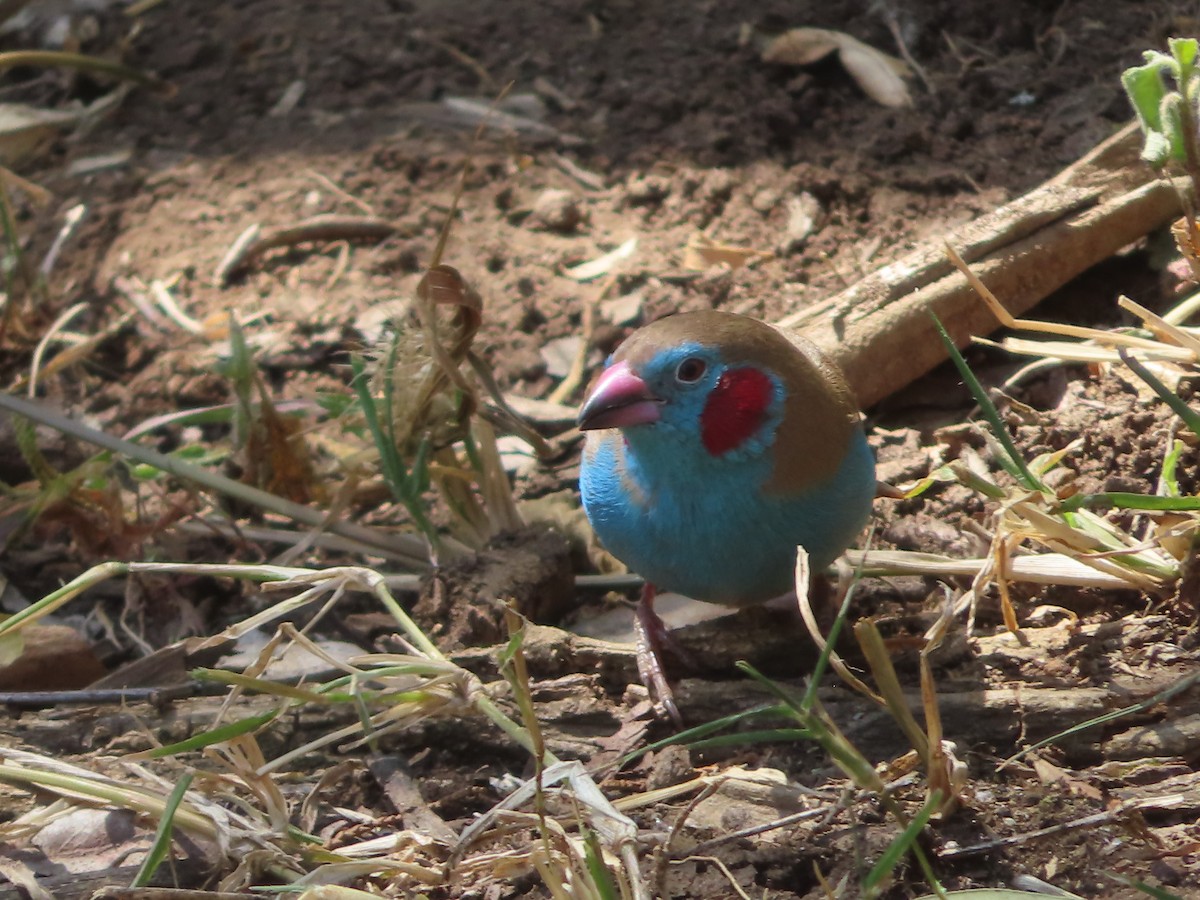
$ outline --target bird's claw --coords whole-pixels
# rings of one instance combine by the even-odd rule
[[[678,658],[686,665],[690,665],[689,656],[671,635],[666,626],[652,607],[657,590],[648,584],[643,587],[642,597],[636,608],[635,621],[637,634],[636,651],[639,678],[648,691],[657,709],[665,713],[679,729],[684,729],[684,724],[665,670],[662,657],[664,649]]]

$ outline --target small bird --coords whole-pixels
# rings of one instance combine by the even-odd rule
[[[666,634],[651,605],[657,589],[674,591],[699,600],[736,606],[760,603],[793,590],[797,544],[806,548],[813,571],[825,568],[850,544],[868,519],[876,492],[875,465],[852,394],[841,373],[810,343],[749,317],[714,310],[672,315],[635,331],[612,355],[579,409],[578,426],[587,433],[579,483],[586,513],[604,547],[647,581],[638,616],[642,642],[655,643],[654,629]],[[666,686],[660,667],[649,674],[660,697]]]

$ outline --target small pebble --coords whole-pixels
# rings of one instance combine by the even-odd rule
[[[550,189],[542,192],[534,202],[529,221],[533,227],[563,233],[573,233],[582,222],[583,217],[577,198],[569,191],[557,189]]]
[[[653,175],[647,175],[641,176],[635,175],[630,177],[626,185],[626,196],[629,203],[636,205],[657,203],[664,199],[671,191],[671,182],[665,177]]]

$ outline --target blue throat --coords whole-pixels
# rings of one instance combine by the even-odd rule
[[[600,436],[581,472],[581,493],[600,541],[615,555],[654,585],[699,599],[734,605],[758,602],[788,592],[794,585],[795,545],[805,546],[814,571],[827,567],[852,540],[868,518],[875,489],[874,459],[861,429],[855,429],[843,463],[835,475],[793,497],[765,494],[763,488],[772,474],[773,428],[720,458],[708,455],[684,429],[665,423]]]

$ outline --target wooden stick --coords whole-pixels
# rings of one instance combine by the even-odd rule
[[[782,328],[798,330],[821,347],[843,369],[862,406],[870,406],[924,374],[946,358],[929,315],[936,314],[960,347],[998,327],[996,319],[945,256],[944,243],[952,244],[1012,314],[1019,315],[1087,269],[1181,214],[1180,196],[1174,183],[1158,179],[1140,157],[1141,133],[1133,122],[1048,182],[1004,206],[975,220],[948,237],[940,236],[829,299],[788,316],[778,323]]]

